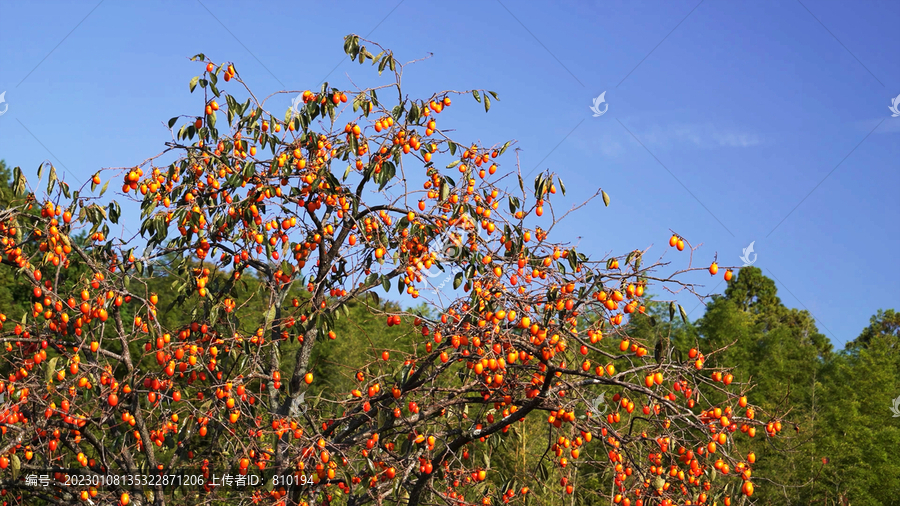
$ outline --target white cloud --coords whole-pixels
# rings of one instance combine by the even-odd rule
[[[747,147],[756,145],[760,143],[760,140],[758,136],[754,134],[726,133],[721,133],[714,136],[720,145],[734,147]]]
[[[663,126],[657,124],[649,128],[633,127],[632,130],[641,142],[645,144],[667,148],[687,144],[691,144],[697,147],[706,149],[720,147],[749,147],[759,145],[762,141],[759,135],[726,128],[717,127],[711,124],[703,124],[677,123]]]
[[[626,119],[622,121],[642,144],[651,150],[678,147],[693,147],[703,149],[730,148],[746,148],[762,144],[763,140],[760,135],[732,128],[717,127],[710,123],[672,123],[667,125],[653,124],[633,119]],[[609,123],[594,134],[573,136],[568,142],[572,142],[579,149],[608,158],[617,158],[637,144],[631,134],[614,123]]]

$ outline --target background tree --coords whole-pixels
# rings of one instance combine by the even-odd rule
[[[855,340],[847,343],[846,348],[848,352],[852,352],[857,351],[864,347],[868,346],[871,341],[878,338],[886,339],[887,335],[900,336],[900,314],[893,309],[883,310],[879,309],[876,315],[871,317],[870,323]]]
[[[880,311],[872,319],[872,325],[866,328],[856,340],[848,343],[845,351],[829,363],[823,378],[824,388],[817,420],[816,449],[821,460],[827,462],[821,475],[816,476],[812,488],[800,491],[805,499],[864,505],[888,504],[895,502],[900,489],[900,471],[897,464],[895,450],[900,442],[900,400],[900,368],[899,337],[895,326],[890,323],[894,310]]]

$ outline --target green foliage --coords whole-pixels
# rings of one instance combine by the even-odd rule
[[[755,385],[749,396],[770,413],[783,412],[795,424],[785,429],[796,433],[797,438],[789,445],[777,440],[759,447],[755,473],[779,477],[775,484],[758,486],[755,495],[761,504],[837,504],[872,505],[893,503],[900,488],[900,468],[895,457],[900,435],[900,418],[891,418],[892,399],[900,394],[900,354],[898,350],[898,316],[893,310],[878,311],[867,328],[841,352],[835,354],[826,337],[817,331],[815,323],[808,312],[784,307],[778,297],[774,282],[756,268],[748,267],[740,271],[723,296],[715,298],[696,325],[702,342],[711,349],[734,343],[729,349],[709,359],[721,365],[735,366],[735,381],[752,381]]]
[[[826,366],[822,379],[822,395],[816,406],[813,442],[816,452],[812,457],[828,458],[828,463],[809,488],[801,490],[801,497],[809,500],[826,498],[839,504],[842,498],[847,497],[853,505],[870,506],[896,503],[897,495],[900,490],[900,466],[897,461],[897,450],[900,446],[900,418],[891,412],[894,398],[900,396],[900,340],[894,332],[866,334],[871,338],[857,352],[842,354]]]
[[[890,334],[896,337],[900,336],[900,313],[892,309],[885,310],[879,309],[876,315],[870,317],[870,323],[855,340],[851,341],[846,344],[846,350],[851,353],[858,352],[860,348],[867,347],[872,340]]]

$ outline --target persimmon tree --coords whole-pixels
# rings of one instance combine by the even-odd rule
[[[295,101],[286,113],[272,110],[245,85],[234,65],[194,56],[203,73],[190,81],[190,91],[203,95],[198,115],[172,117],[165,151],[133,167],[100,171],[79,190],[57,179],[54,168],[42,164],[49,185],[38,189],[16,168],[13,187],[17,195],[0,214],[4,266],[31,295],[24,315],[0,308],[4,405],[0,456],[6,504],[130,503],[135,504],[469,504],[534,503],[535,490],[549,488],[558,499],[577,494],[579,468],[608,469],[609,482],[583,500],[627,505],[740,503],[753,495],[751,437],[774,437],[781,429],[781,419],[748,405],[749,384],[734,382],[729,370],[705,368],[706,357],[716,352],[629,337],[629,318],[645,312],[645,289],[673,294],[697,289],[681,278],[694,269],[717,275],[718,266],[694,266],[695,248],[675,234],[670,240],[685,267],[647,261],[642,250],[594,260],[568,243],[551,241],[551,230],[567,214],[552,207],[566,186],[550,172],[524,182],[507,142],[489,145],[451,137],[443,128],[452,99],[471,94],[487,111],[498,94],[485,90],[440,91],[425,99],[408,98],[400,84],[405,65],[379,46],[353,35],[345,38],[344,52],[389,79],[383,86],[343,91],[323,84],[320,89],[285,93]],[[63,487],[64,472],[55,473],[49,487],[27,487],[22,480],[31,470],[77,468],[87,475],[127,475],[195,469],[208,479],[201,487],[122,483]],[[349,340],[365,350],[366,361],[344,364],[352,389],[310,393],[318,381],[312,350],[331,340]],[[536,423],[547,451],[528,457],[545,471],[521,468],[513,475],[495,476],[491,460],[524,423]],[[404,350],[373,349],[361,336],[336,331],[351,315],[403,329]],[[281,472],[294,478],[243,489],[210,484],[211,474]],[[380,301],[394,292],[430,304],[431,311],[405,311]],[[669,318],[687,315],[681,306],[666,301]],[[545,484],[548,466],[560,483]],[[111,183],[118,200],[102,199]],[[608,207],[609,195],[598,189],[596,194]],[[166,317],[180,310],[184,322]]]

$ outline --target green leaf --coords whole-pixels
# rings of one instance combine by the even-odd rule
[[[402,104],[395,106],[392,110],[392,116],[395,121],[399,121],[405,109],[403,104]]]
[[[657,476],[653,481],[653,488],[662,493],[663,488],[665,485],[665,480],[659,476]]]
[[[685,324],[689,323],[688,322],[688,318],[687,313],[683,307],[684,306],[679,305],[678,308],[682,319]]]
[[[670,321],[674,320],[674,316],[676,309],[676,304],[673,300],[669,305],[669,309]]]
[[[57,176],[55,168],[52,164],[50,170],[48,178],[47,194],[50,194],[57,180]]]
[[[107,180],[101,189],[99,196],[102,196],[105,192],[107,189],[109,184],[109,180]]]
[[[189,84],[190,90],[192,92],[193,92],[200,79],[200,76],[196,76],[191,79],[191,80]]]
[[[220,306],[217,305],[212,308],[210,312],[209,318],[210,326],[211,326],[215,325],[218,320],[218,315]]]
[[[488,92],[494,99],[499,101],[498,94],[492,91],[488,91]]]
[[[276,311],[276,305],[270,306],[265,315],[265,324],[264,328],[267,329],[269,328],[275,317]]]
[[[535,198],[539,200],[543,199],[545,187],[545,182],[544,175],[542,173],[535,177],[534,188],[534,194]]]
[[[461,161],[459,160],[455,160],[457,161],[451,162],[448,166],[447,164],[446,168],[451,168],[455,167],[461,163]]]
[[[412,363],[409,364],[405,365],[404,365],[401,371],[400,378],[400,383],[401,385],[405,385],[408,379],[410,372],[412,368]]]
[[[21,468],[21,462],[18,456],[14,453],[10,456],[10,460],[12,472],[12,478],[14,482],[18,479]]]
[[[387,276],[383,276],[382,279],[382,288],[387,292],[391,291],[390,290],[391,285],[390,280]]]
[[[419,110],[418,106],[416,102],[412,102],[410,110],[407,117],[410,123],[417,123],[419,116]]]
[[[451,156],[455,155],[456,149],[456,145],[455,143],[451,141],[449,144],[449,151],[451,155]]]
[[[564,197],[566,194],[566,188],[562,180],[558,176],[558,183],[559,181],[561,191]]]
[[[356,36],[352,36],[350,42],[349,53],[351,57],[351,60],[355,60],[359,52],[359,43],[358,45],[359,38]]]
[[[546,465],[544,460],[541,460],[538,466],[539,475],[541,476],[541,479],[545,481],[549,479],[549,472]]]
[[[454,279],[453,286],[454,289],[458,289],[461,284],[462,284],[464,277],[463,272],[459,272],[455,275]]]
[[[49,383],[51,382],[56,369],[57,364],[60,356],[55,356],[48,361],[47,366],[45,372],[45,382]]]
[[[178,117],[172,117],[168,122],[168,128],[170,129],[177,123]]]
[[[115,201],[114,201],[109,204],[108,209],[109,209],[108,213],[110,221],[114,223],[118,223],[118,219],[121,214],[121,208],[119,204]],[[155,201],[154,206],[155,208]]]
[[[610,203],[610,199],[607,193],[606,192],[601,190],[601,193],[603,201],[606,207],[608,207]]]
[[[396,168],[393,163],[389,162],[384,162],[382,165],[382,169],[380,174],[381,180],[379,191],[383,189],[394,177],[396,173]]]
[[[481,103],[481,97],[478,91],[477,90],[473,90],[472,94],[475,99],[478,103]]]
[[[486,112],[488,112],[490,108],[491,105],[490,100],[486,95],[484,98],[484,107]]]
[[[25,193],[26,189],[26,179],[24,175],[19,167],[14,167],[14,189],[15,193],[19,196]]]

